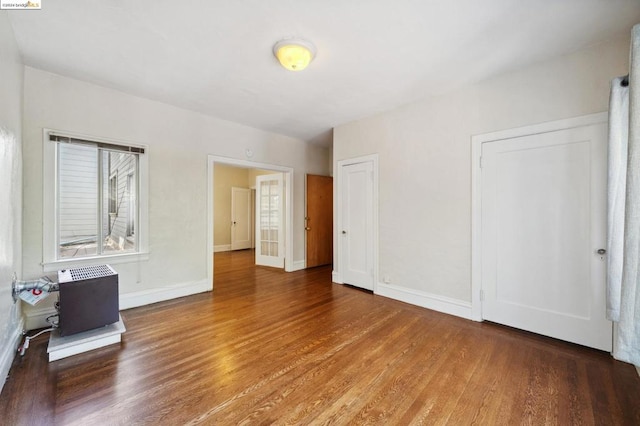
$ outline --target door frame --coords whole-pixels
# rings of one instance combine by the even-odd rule
[[[342,246],[339,233],[343,226],[342,219],[342,198],[341,196],[344,183],[343,167],[349,165],[368,162],[372,162],[373,176],[373,221],[372,225],[373,257],[373,292],[377,293],[379,270],[379,213],[378,194],[379,190],[378,183],[379,181],[378,154],[371,154],[369,155],[341,160],[337,160],[336,179],[334,187],[334,228],[333,233],[334,243],[334,265],[332,275],[332,282],[339,284],[343,284],[342,273]]]
[[[293,177],[294,168],[276,165],[213,155],[208,155],[207,179],[207,219],[208,223],[207,232],[207,268],[208,282],[210,282],[213,289],[213,268],[214,240],[213,236],[214,230],[214,173],[215,163],[218,163],[242,168],[270,170],[283,173],[284,177],[285,193],[285,262],[285,272],[294,272],[293,249]]]
[[[471,245],[471,257],[472,261],[471,270],[471,306],[472,310],[471,319],[475,321],[483,321],[482,312],[482,284],[481,280],[482,276],[482,232],[482,216],[481,211],[482,201],[481,197],[482,191],[481,161],[482,155],[482,144],[502,140],[557,131],[603,123],[608,122],[608,112],[601,112],[577,117],[547,122],[516,128],[472,136],[471,145],[472,204],[471,227],[472,238]]]

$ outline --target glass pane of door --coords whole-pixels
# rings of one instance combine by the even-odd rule
[[[256,181],[257,185],[257,223],[258,231],[256,234],[259,238],[258,244],[256,244],[256,264],[268,266],[280,267],[284,267],[283,238],[283,174],[277,173],[278,174],[258,176]]]
[[[262,181],[260,185],[261,193],[261,247],[264,247],[262,255],[278,257],[278,230],[280,221],[279,188],[277,180]]]

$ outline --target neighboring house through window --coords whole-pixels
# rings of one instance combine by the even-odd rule
[[[45,170],[45,264],[108,256],[138,255],[146,250],[146,242],[136,230],[146,228],[147,215],[146,211],[147,161],[144,147],[127,145],[82,138],[45,130],[45,154],[52,158]],[[47,198],[53,205],[48,207]],[[142,194],[143,200],[137,199]]]
[[[108,213],[109,213],[108,220],[108,230],[109,234],[111,234],[115,220],[117,219],[117,214],[118,214],[116,206],[117,194],[117,175],[115,172],[109,179],[109,198],[108,202],[109,206]],[[113,173],[112,172],[109,167],[105,172]]]
[[[127,221],[126,236],[131,239],[135,236],[135,227],[136,215],[137,211],[136,194],[135,189],[137,185],[135,185],[135,175],[131,172],[127,177],[126,193],[128,198],[127,211]]]

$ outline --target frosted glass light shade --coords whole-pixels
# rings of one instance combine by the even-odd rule
[[[304,70],[313,59],[315,55],[315,46],[309,42],[303,40],[293,39],[283,40],[275,44],[273,50],[274,54],[282,66],[287,69],[293,71],[299,71]]]

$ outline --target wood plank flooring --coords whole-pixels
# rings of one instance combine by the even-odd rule
[[[346,286],[331,284],[329,266],[291,273],[251,265],[251,251],[215,254],[215,291],[122,312],[127,329],[120,344],[50,363],[46,359],[47,336],[34,340],[25,357],[15,361],[0,398],[0,423],[8,425],[58,425],[301,424],[373,424],[396,425],[414,424],[491,425],[535,424],[640,425],[640,380],[633,367],[613,360],[608,354],[489,323],[476,323],[394,301]]]

